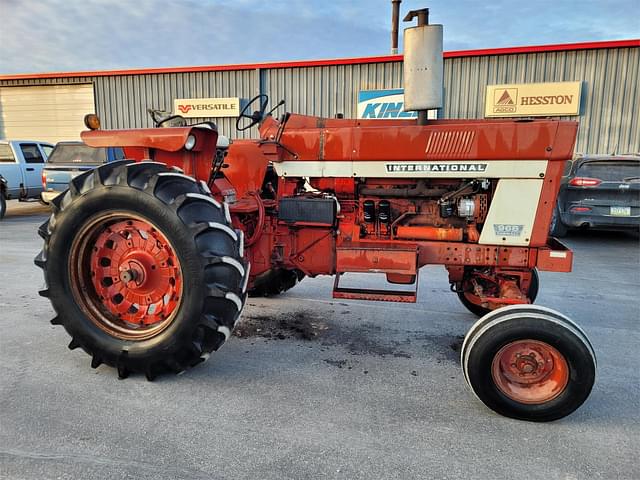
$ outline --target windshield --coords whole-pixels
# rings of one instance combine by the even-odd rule
[[[66,164],[70,165],[81,164],[102,164],[106,162],[106,148],[93,148],[86,145],[77,143],[79,144],[58,144],[52,152],[48,160],[48,163],[57,164]]]

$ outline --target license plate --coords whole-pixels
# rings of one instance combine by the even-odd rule
[[[631,207],[611,206],[610,209],[610,214],[613,216],[630,216],[631,214]]]

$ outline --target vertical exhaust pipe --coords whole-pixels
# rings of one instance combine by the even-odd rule
[[[404,111],[418,111],[418,125],[425,125],[427,121],[427,110],[443,108],[443,25],[429,25],[429,9],[424,9],[409,11],[403,21],[409,22],[417,17],[417,26],[405,28],[404,33],[404,65],[403,69],[404,81]]]
[[[392,8],[391,43],[391,54],[398,54],[399,21],[400,5],[402,0],[392,0]]]

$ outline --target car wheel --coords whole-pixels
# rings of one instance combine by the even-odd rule
[[[568,229],[566,225],[562,223],[557,205],[554,210],[550,225],[550,234],[551,236],[560,238],[566,236]]]

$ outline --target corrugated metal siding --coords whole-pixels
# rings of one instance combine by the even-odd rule
[[[495,84],[571,81],[583,81],[583,87],[580,123],[576,152],[585,153],[619,153],[640,152],[640,94],[638,87],[640,71],[640,48],[607,49],[555,52],[498,56],[453,58],[445,60],[445,118],[481,118],[484,112],[485,86]],[[576,120],[576,116],[563,118]]]
[[[285,69],[262,69],[262,83],[264,90],[273,101],[285,99],[287,111],[303,114],[333,117],[339,112],[348,118],[356,116],[357,98],[359,90],[397,88],[402,85],[402,64],[398,62],[386,62],[387,63],[351,65],[328,66]]]
[[[259,75],[257,70],[246,70],[242,71],[206,72],[98,77],[94,79],[96,94],[97,112],[106,128],[129,128],[152,127],[151,119],[147,113],[147,108],[156,108],[172,112],[174,98],[243,97],[253,97],[259,90]],[[235,130],[235,118],[219,118],[216,122],[221,133],[234,138],[245,138],[244,134]],[[199,119],[189,119],[189,123],[196,123]]]
[[[34,85],[93,82],[95,88],[96,110],[106,128],[135,128],[152,126],[145,110],[150,107],[172,110],[173,98],[234,97],[250,98],[262,91],[270,96],[272,103],[284,98],[287,111],[330,117],[342,112],[346,117],[355,117],[358,92],[364,90],[402,87],[402,62],[386,62],[366,64],[228,71],[154,74],[117,76],[0,81],[0,86],[19,85]],[[445,59],[445,99],[444,118],[481,118],[484,112],[485,86],[492,84],[564,81],[583,81],[582,111],[579,118],[580,128],[576,151],[583,153],[611,153],[640,152],[640,93],[637,86],[640,81],[640,48],[622,48],[449,58]],[[256,134],[256,130],[236,132],[234,118],[217,119],[220,132],[233,138],[243,138]]]

